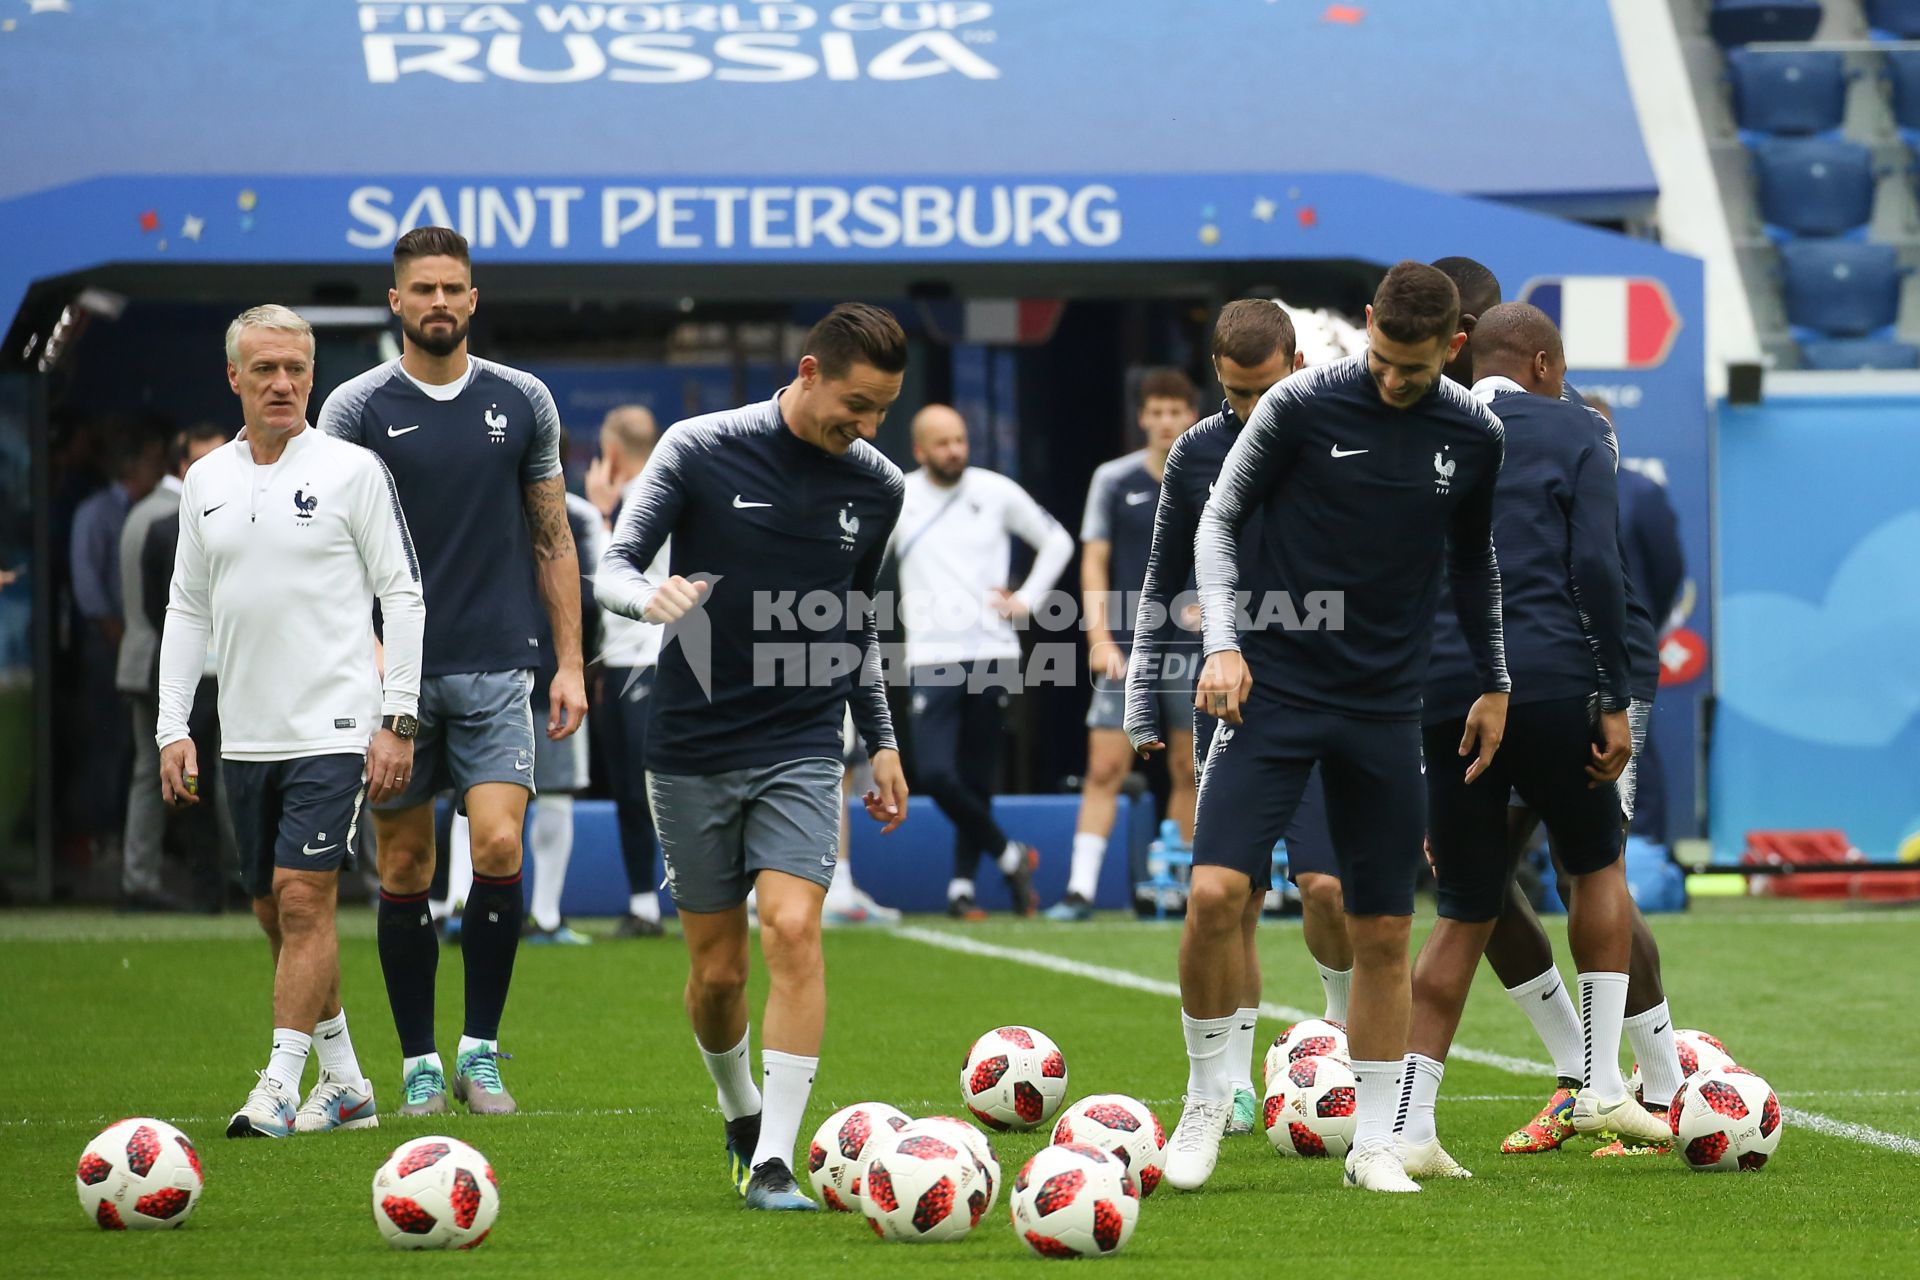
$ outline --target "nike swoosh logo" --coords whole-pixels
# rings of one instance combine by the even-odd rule
[[[302,852],[305,856],[312,857],[329,851],[338,845],[332,844],[316,849],[307,844],[303,844]]]
[[[341,1108],[340,1119],[344,1122],[352,1119],[364,1112],[372,1105],[372,1098],[365,1098],[358,1105],[351,1109]]]
[[[1204,1039],[1210,1039],[1217,1038],[1228,1033],[1229,1032],[1223,1030],[1205,1034]]]
[[[1557,984],[1553,989],[1541,995],[1539,999],[1543,1002],[1551,1000],[1554,996],[1558,994],[1562,988]]]
[[[336,1032],[323,1035],[323,1040],[330,1040],[338,1037],[343,1032]]]
[[[1371,451],[1367,449],[1347,450],[1342,450],[1339,446],[1333,445],[1331,451],[1332,458],[1341,458],[1360,455]]]
[[[1239,1028],[1240,1030],[1245,1031],[1256,1029],[1256,1024],[1242,1024]]]
[[[525,764],[516,762],[515,767],[516,771],[527,771],[531,768],[530,764]]]
[[[743,496],[736,494],[732,504],[735,509],[769,508],[773,505],[769,502],[751,502],[743,500]]]
[[[387,429],[388,438],[396,438],[420,429],[420,424],[414,424],[414,425],[402,428],[397,428],[390,425]]]
[[[1670,1024],[1668,1023],[1663,1023],[1654,1029],[1653,1034],[1657,1035],[1665,1031]]]
[[[1126,502],[1130,505],[1140,505],[1147,501],[1151,495],[1145,492],[1127,493]]]
[[[203,510],[203,518],[204,518],[223,508],[227,503],[224,502]]]

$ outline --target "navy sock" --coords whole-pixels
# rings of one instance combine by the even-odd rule
[[[434,1000],[439,944],[428,912],[428,894],[396,895],[382,887],[377,914],[378,949],[396,1029],[404,1057],[411,1057],[434,1053]]]
[[[475,874],[463,916],[462,945],[465,962],[466,1013],[464,1035],[475,1039],[496,1040],[520,939],[525,908],[521,875],[518,871],[510,877],[496,878]]]

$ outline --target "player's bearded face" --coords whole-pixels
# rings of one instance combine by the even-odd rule
[[[470,319],[452,317],[448,312],[432,312],[417,322],[403,317],[402,323],[403,331],[411,343],[435,357],[444,357],[454,352],[466,340],[470,326]]]
[[[405,263],[390,296],[390,306],[400,318],[408,342],[436,358],[452,354],[466,341],[477,296],[464,263],[448,256],[428,256]]]

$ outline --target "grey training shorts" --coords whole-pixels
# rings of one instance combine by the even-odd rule
[[[705,775],[648,772],[647,785],[670,892],[678,910],[702,913],[728,911],[744,902],[759,872],[772,869],[829,887],[837,864],[841,818],[843,765],[837,759],[813,757]]]
[[[1126,711],[1126,681],[1099,676],[1095,680],[1093,693],[1086,718],[1086,727],[1092,730],[1110,729],[1124,731]],[[1163,734],[1191,730],[1194,691],[1190,686],[1185,688],[1173,687],[1156,688],[1151,694],[1158,702]]]
[[[482,783],[512,783],[534,791],[535,732],[529,703],[535,673],[525,670],[449,674],[422,677],[412,776],[402,795],[374,807],[381,812],[412,809],[451,788],[460,803],[471,788]]]

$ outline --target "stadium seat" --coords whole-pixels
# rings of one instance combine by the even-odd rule
[[[1742,130],[1775,135],[1798,135],[1820,133],[1840,128],[1845,111],[1847,78],[1843,56],[1832,52],[1756,52],[1737,48],[1728,54],[1728,71],[1731,82],[1736,125]]]
[[[1920,349],[1911,344],[1899,341],[1864,339],[1838,339],[1805,343],[1801,350],[1803,366],[1809,369],[1843,371],[1868,370],[1911,370],[1920,367]]]
[[[1865,7],[1869,26],[1878,32],[1902,39],[1920,37],[1920,0],[1867,0]]]
[[[1793,241],[1781,247],[1782,274],[1789,324],[1833,336],[1860,337],[1872,335],[1894,323],[1898,311],[1900,275],[1895,248],[1885,244],[1827,240]]]
[[[1910,135],[1920,135],[1920,52],[1897,51],[1886,54],[1886,72],[1891,85],[1893,114],[1898,127]]]
[[[1709,18],[1709,28],[1715,40],[1723,46],[1733,46],[1762,41],[1798,41],[1811,39],[1821,22],[1823,10],[1818,0],[1715,0]]]
[[[1838,236],[1864,226],[1871,216],[1874,196],[1874,174],[1871,150],[1861,144],[1835,139],[1765,139],[1753,151],[1760,217],[1767,225],[1800,236]]]

